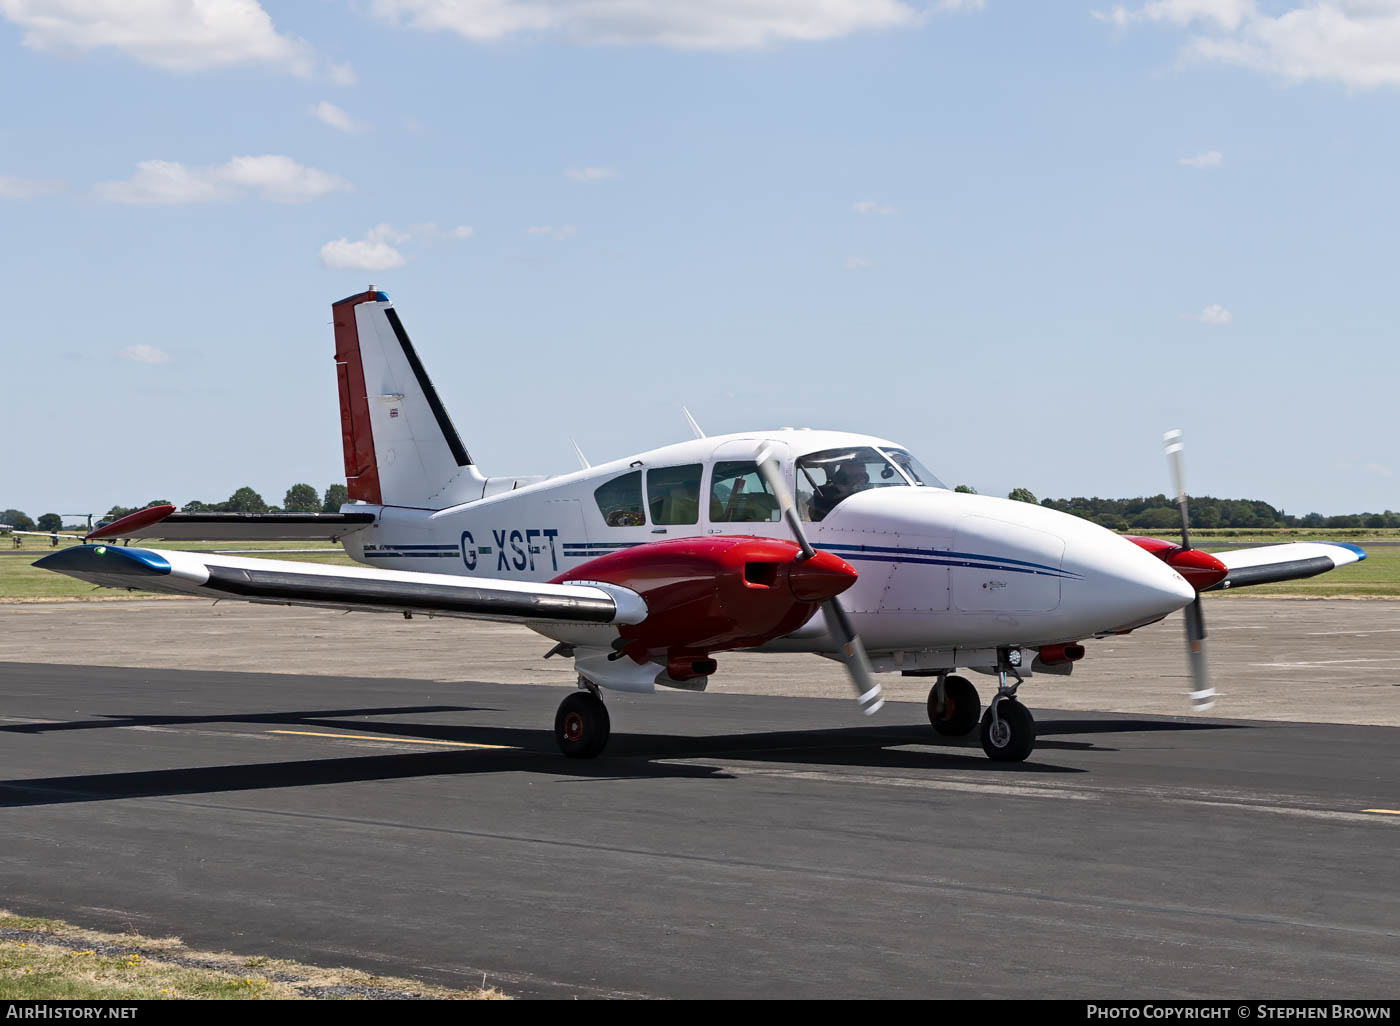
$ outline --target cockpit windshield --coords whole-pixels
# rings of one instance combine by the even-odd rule
[[[797,502],[800,514],[806,521],[821,521],[838,504],[854,493],[873,488],[911,485],[891,460],[874,448],[857,446],[825,450],[799,457],[796,462],[797,478]]]
[[[947,489],[946,485],[909,453],[904,450],[891,448],[883,450],[911,480],[916,485]]]

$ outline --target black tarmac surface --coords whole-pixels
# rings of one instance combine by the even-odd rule
[[[1039,712],[1040,742],[1029,763],[1011,767],[987,762],[975,739],[935,739],[919,704],[893,703],[865,722],[850,701],[709,695],[609,696],[614,733],[608,753],[592,764],[558,756],[550,728],[563,688],[0,663],[0,906],[101,928],[180,936],[193,945],[383,971],[461,987],[487,980],[518,996],[1393,998],[1400,961],[1400,815],[1365,810],[1400,810],[1400,731],[1395,728]]]

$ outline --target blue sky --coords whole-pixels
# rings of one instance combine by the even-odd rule
[[[858,430],[898,439],[945,479],[997,494],[1022,485],[1042,496],[1131,495],[1167,489],[1161,432],[1184,428],[1192,492],[1264,498],[1294,513],[1397,509],[1396,169],[1400,155],[1400,3],[1164,0],[1126,4],[870,0],[633,0],[379,0],[371,2],[0,0],[0,263],[10,304],[3,338],[0,507],[67,512],[161,498],[218,500],[248,482],[276,503],[289,483],[343,479],[328,304],[373,282],[389,292],[473,455],[489,475],[561,472],[575,467],[569,434],[595,462],[687,437],[683,402],[710,434],[790,424]]]

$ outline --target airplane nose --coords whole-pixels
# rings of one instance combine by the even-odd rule
[[[1105,530],[1096,537],[1084,537],[1067,546],[1065,566],[1076,564],[1088,588],[1081,592],[1095,608],[1095,617],[1107,629],[1123,629],[1152,622],[1187,605],[1196,598],[1196,590],[1182,575],[1161,560],[1121,537]]]
[[[854,584],[858,575],[854,568],[844,560],[828,552],[818,551],[809,559],[792,562],[788,568],[789,587],[795,597],[804,601],[825,601],[836,596]]]

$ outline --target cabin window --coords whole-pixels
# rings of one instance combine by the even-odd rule
[[[608,481],[595,490],[595,501],[606,525],[612,527],[629,527],[645,525],[645,514],[642,493],[642,472],[637,470]]]
[[[660,525],[698,524],[702,465],[695,464],[682,466],[649,469],[647,473],[647,491],[652,524]]]
[[[710,497],[710,519],[712,523],[755,522],[776,522],[781,518],[777,500],[758,471],[757,464],[751,460],[730,462],[718,462],[714,465]]]
[[[858,446],[814,452],[796,460],[798,497],[797,502],[802,520],[821,521],[837,505],[852,494],[873,488],[898,486],[909,487],[910,483],[896,468],[892,462],[874,448]]]

